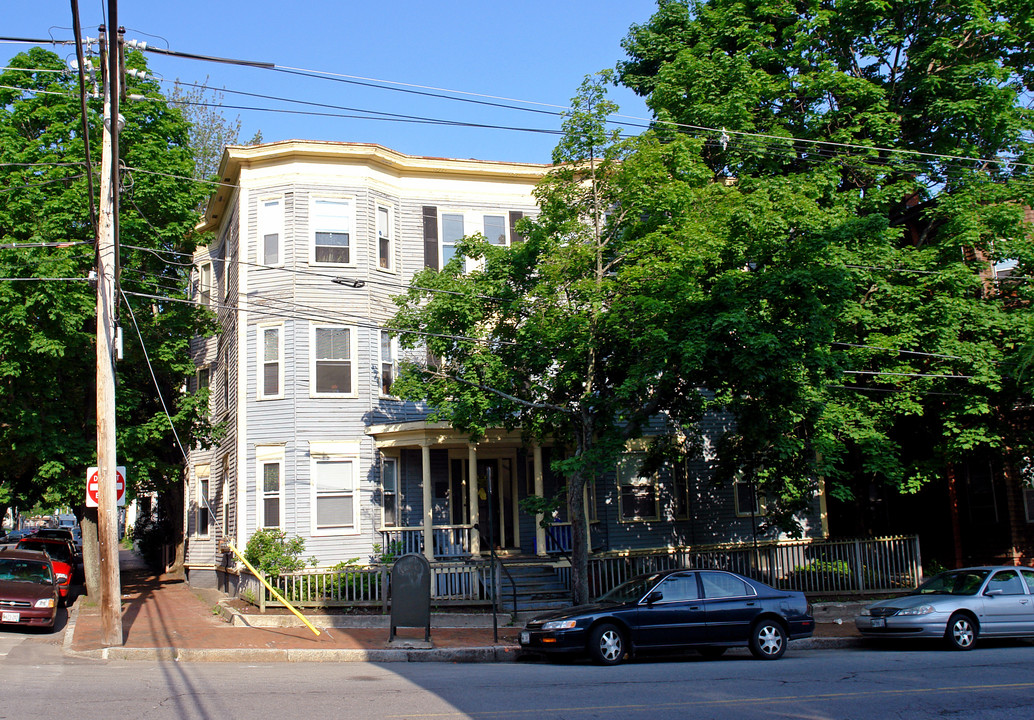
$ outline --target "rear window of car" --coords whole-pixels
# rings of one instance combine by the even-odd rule
[[[52,542],[24,541],[18,544],[19,549],[41,551],[45,552],[52,558],[66,563],[70,562],[70,553],[68,547],[62,543],[58,542]]]
[[[49,565],[38,561],[6,558],[1,558],[0,563],[0,581],[31,582],[42,584],[52,584],[53,581]]]
[[[742,597],[754,594],[753,589],[740,579],[730,574],[718,572],[701,572],[701,578],[704,589],[704,598]]]

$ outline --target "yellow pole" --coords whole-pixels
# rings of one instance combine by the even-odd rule
[[[281,602],[309,628],[316,636],[320,636],[320,631],[315,627],[292,605],[274,588],[266,581],[262,574],[253,567],[239,552],[230,542],[226,544],[234,554],[249,570],[272,594],[275,598]]]

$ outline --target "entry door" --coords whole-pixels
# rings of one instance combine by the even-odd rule
[[[513,509],[512,464],[509,459],[478,459],[477,463],[479,523],[481,537],[486,540],[489,536],[489,519],[491,516],[491,541],[497,549],[514,547]],[[491,472],[492,495],[490,500],[488,492],[488,477]],[[482,551],[487,552],[489,548],[482,542]]]

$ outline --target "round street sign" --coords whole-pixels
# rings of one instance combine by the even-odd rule
[[[99,469],[96,467],[89,467],[87,473],[86,496],[86,507],[98,507],[99,503]],[[123,465],[116,468],[116,495],[117,497],[116,506],[125,506],[125,481],[126,469]]]

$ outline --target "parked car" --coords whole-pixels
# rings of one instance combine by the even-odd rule
[[[74,549],[70,541],[56,538],[32,537],[32,538],[20,541],[16,547],[20,550],[29,550],[42,552],[49,556],[51,560],[61,599],[64,600],[68,598],[72,579],[74,574],[76,559]]]
[[[12,549],[6,549],[0,553],[0,626],[17,625],[40,627],[54,627],[59,597],[59,591],[51,561],[45,553]]]
[[[587,655],[598,664],[615,665],[631,655],[646,651],[693,648],[709,659],[717,657],[733,646],[747,646],[756,659],[776,660],[783,655],[789,640],[810,637],[815,629],[806,597],[800,592],[778,590],[760,582],[731,572],[701,569],[657,572],[636,577],[600,597],[595,603],[541,615],[529,621],[519,637],[522,650],[535,653]]]
[[[1010,566],[983,566],[942,572],[922,584],[907,595],[874,603],[863,609],[854,622],[862,636],[873,638],[943,638],[951,649],[970,650],[975,646],[979,637],[1034,637],[1034,569]]]
[[[77,562],[81,562],[81,534],[78,527],[74,528],[61,527],[57,528],[41,528],[35,533],[34,538],[53,538],[65,540],[71,543]]]
[[[36,528],[24,528],[26,529],[13,530],[1,539],[0,542],[10,544],[16,543],[22,539],[31,536],[36,532]]]

